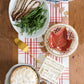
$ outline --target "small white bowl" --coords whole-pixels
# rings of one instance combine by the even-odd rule
[[[38,84],[40,84],[40,76],[35,68],[34,69],[31,65],[25,64],[17,64],[15,65],[10,69],[6,75],[5,79],[4,84],[10,84],[10,77],[12,73],[14,70],[15,69],[18,67],[23,66],[28,66],[32,68],[37,74],[38,78]]]
[[[65,57],[69,56],[76,51],[76,50],[78,46],[79,40],[78,39],[78,35],[76,31],[72,26],[65,24],[56,24],[52,26],[47,30],[47,31],[45,35],[44,41],[46,48],[48,51],[48,52],[57,57]],[[73,33],[74,37],[74,38],[71,44],[70,48],[65,51],[61,52],[55,49],[50,48],[48,41],[50,35],[52,31],[57,29],[57,27],[64,27],[62,28],[66,27],[67,31],[71,31]]]
[[[43,1],[45,3],[44,8],[45,9],[47,9],[48,10],[45,16],[46,16],[47,19],[43,27],[44,28],[39,29],[36,33],[36,34],[33,33],[32,35],[28,35],[25,31],[23,34],[24,37],[32,38],[36,38],[42,36],[46,31],[48,27],[49,23],[49,9],[47,4],[45,0],[36,0],[39,1],[42,3]],[[15,26],[14,24],[16,24],[16,21],[13,21],[11,15],[13,11],[16,4],[17,0],[10,0],[9,7],[9,18],[12,25],[15,30],[20,34],[21,34],[21,28]]]

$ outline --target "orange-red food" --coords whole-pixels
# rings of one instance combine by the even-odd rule
[[[59,32],[55,33],[56,32],[52,31],[49,37],[49,44],[51,48],[56,49],[60,51],[66,51],[67,49],[68,48],[69,48],[72,42],[72,39],[67,39],[67,32],[66,28],[62,28]]]

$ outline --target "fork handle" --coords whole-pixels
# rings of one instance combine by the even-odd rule
[[[37,62],[38,63],[41,61],[37,60],[28,50],[28,52]]]

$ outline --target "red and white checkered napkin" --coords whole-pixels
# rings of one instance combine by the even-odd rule
[[[18,63],[25,63],[33,65],[38,71],[45,57],[45,53],[42,52],[41,49],[43,46],[40,45],[40,42],[43,41],[42,37],[34,39],[30,38],[32,39],[24,38],[23,36],[19,36],[19,40],[20,39],[24,42],[29,45],[29,49],[32,55],[34,55],[39,61],[40,59],[40,63],[37,63],[28,53],[22,52],[19,48],[18,51]],[[48,6],[49,6],[50,16],[50,23],[61,23],[59,22],[64,23],[68,24],[68,15],[69,17],[68,12],[68,2],[60,2],[55,4],[54,2],[47,2]],[[62,74],[60,78],[58,83],[56,84],[69,84],[69,57],[65,58],[59,58],[52,56],[51,57],[51,58],[55,59],[66,66],[65,69],[65,70]],[[53,84],[48,82],[47,82],[47,84]]]

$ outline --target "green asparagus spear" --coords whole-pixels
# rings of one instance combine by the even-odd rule
[[[33,35],[31,34],[38,32],[36,31],[43,27],[46,21],[46,19],[45,15],[47,11],[47,10],[43,8],[44,4],[44,1],[41,6],[31,11],[26,17],[22,17],[20,22],[18,21],[17,20],[17,24],[14,25],[21,28],[21,33],[23,34],[25,30],[28,34]]]

